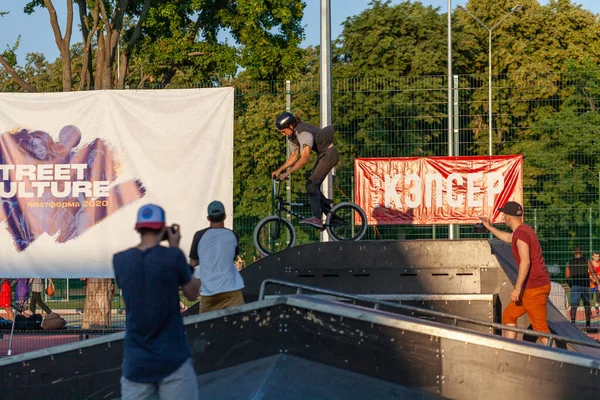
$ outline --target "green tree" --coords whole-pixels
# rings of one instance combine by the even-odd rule
[[[214,9],[207,7],[199,13],[197,19],[192,19],[195,11],[193,2],[183,2],[178,0],[162,2],[151,8],[141,31],[142,38],[134,49],[132,62],[134,66],[127,77],[127,84],[141,86],[147,83],[186,85],[202,82],[221,82],[234,76],[237,70],[237,50],[232,46],[218,42],[217,37],[219,27],[214,18]]]
[[[3,67],[3,70],[0,70],[0,82],[3,82],[3,87],[10,88],[14,84],[15,84],[29,92],[35,91],[35,88],[30,85],[23,79],[19,73],[17,63],[16,51],[18,48],[20,41],[20,35],[15,44],[11,46],[7,44],[7,48],[4,52],[0,54],[0,63]],[[9,12],[0,12],[0,18],[1,18],[9,14]]]
[[[304,33],[301,26],[304,4],[301,0],[251,1],[198,0],[167,0],[163,1],[143,0],[77,0],[67,2],[67,11],[65,27],[60,26],[52,0],[31,0],[25,7],[25,13],[34,13],[39,7],[47,10],[63,65],[62,83],[64,91],[72,90],[74,80],[79,83],[79,89],[90,88],[100,89],[123,88],[125,84],[142,87],[146,82],[162,85],[211,80],[217,83],[232,79],[240,68],[245,69],[250,77],[260,79],[272,79],[291,74],[299,69],[298,60],[301,54],[299,46]],[[83,45],[82,50],[83,58],[77,71],[71,71],[70,45],[74,14],[73,3],[77,4]],[[1,58],[0,62],[24,90],[35,91],[35,87],[27,83],[10,64]],[[218,32],[229,32],[235,43],[220,42]]]
[[[53,4],[52,0],[33,0],[26,5],[24,11],[29,14],[33,13],[36,7],[43,7],[48,11],[50,22],[59,52],[62,63],[62,81],[63,91],[71,91],[72,87],[71,56],[70,51],[70,47],[73,25],[73,1],[66,1],[67,10],[66,23],[63,34],[58,20],[58,16]]]
[[[241,55],[240,66],[248,70],[248,76],[253,79],[265,80],[280,79],[288,77],[294,72],[298,70],[301,51],[299,47],[303,37],[303,29],[301,25],[305,3],[300,0],[272,0],[267,2],[260,0],[250,1],[231,1],[216,14],[222,26],[228,28],[236,41],[241,47],[240,51]]]
[[[368,8],[356,16],[348,18],[344,23],[343,33],[336,43],[336,63],[334,69],[336,76],[353,79],[339,82],[340,86],[334,88],[334,103],[337,108],[335,121],[346,142],[353,145],[355,151],[354,156],[398,156],[443,154],[445,133],[447,87],[445,75],[446,67],[446,23],[444,15],[439,13],[439,9],[416,2],[404,2],[392,6],[389,1],[373,1]]]
[[[570,93],[556,113],[533,123],[524,133],[524,138],[510,146],[511,151],[526,154],[524,173],[525,184],[528,189],[526,201],[531,208],[543,209],[543,224],[540,228],[546,237],[573,237],[582,236],[587,232],[590,207],[596,211],[600,205],[598,180],[600,171],[600,155],[597,150],[600,140],[600,113],[596,104],[600,101],[600,68],[597,63],[591,62],[578,63],[572,60],[567,66],[568,70],[561,75],[561,81],[567,84],[563,91]]]
[[[600,62],[600,23],[594,14],[568,0],[553,0],[542,6],[535,0],[501,0],[497,1],[481,0],[470,0],[466,6],[469,11],[489,26],[493,26],[518,3],[524,6],[522,10],[510,16],[493,32],[492,39],[494,137],[495,153],[508,151],[510,142],[520,139],[522,132],[531,124],[556,112],[562,102],[569,94],[562,91],[561,73],[566,72],[569,59],[583,62],[587,56],[596,62]],[[466,13],[457,12],[455,16],[456,25],[463,31],[471,48],[469,52],[473,59],[465,73],[476,74],[468,83],[472,91],[469,113],[473,115],[487,115],[488,104],[487,97],[487,32]],[[487,154],[487,129],[489,121],[478,116],[466,122],[472,128],[471,137],[466,140],[474,142],[470,151],[476,154]]]

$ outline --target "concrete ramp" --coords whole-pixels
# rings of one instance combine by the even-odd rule
[[[451,312],[460,316],[471,317],[501,324],[501,312],[510,301],[510,295],[517,277],[517,269],[509,244],[495,240],[439,240],[336,242],[315,243],[291,248],[260,260],[242,271],[245,282],[244,296],[250,301],[257,299],[261,283],[266,279],[276,279],[348,293],[391,299],[395,296],[408,295],[428,296],[451,295],[457,300]],[[594,343],[594,341],[571,324],[553,305],[548,304],[548,315],[551,331],[557,335]],[[480,306],[478,315],[473,313],[470,296],[476,294],[495,295],[492,313]],[[287,288],[272,287],[267,290],[266,295],[292,294],[295,290]],[[573,350],[600,357],[600,351],[582,346],[569,346]],[[440,311],[449,311],[441,303],[423,302],[424,307]],[[518,322],[520,328],[527,328],[531,324],[525,314]],[[537,338],[518,336],[519,340],[533,340]]]
[[[315,297],[299,295],[273,298],[228,309],[186,318],[186,333],[193,351],[195,369],[199,376],[200,398],[225,398],[229,392],[237,399],[317,398],[321,399],[394,398],[418,398],[495,399],[520,398],[526,392],[528,399],[597,399],[600,359],[578,353],[521,342],[440,323]],[[0,377],[3,399],[112,399],[118,397],[123,334],[119,333],[53,349],[47,349],[0,360]]]
[[[262,283],[266,279],[275,279],[324,288],[345,293],[364,294],[494,294],[494,293],[511,295],[506,286],[509,282],[493,254],[487,240],[418,240],[414,241],[375,241],[314,243],[291,248],[255,262],[241,272],[245,282],[244,295],[250,301],[256,300]],[[285,289],[275,288],[266,294],[284,294],[293,292]]]

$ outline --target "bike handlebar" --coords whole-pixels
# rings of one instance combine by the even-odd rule
[[[272,178],[273,187],[272,190],[273,198],[275,198],[279,196],[279,191],[281,180],[280,180],[277,178]]]

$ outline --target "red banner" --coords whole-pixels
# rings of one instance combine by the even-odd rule
[[[521,155],[507,156],[442,157],[402,158],[356,158],[355,163],[355,202],[365,210],[369,224],[377,225],[400,224],[428,225],[437,224],[457,224],[478,223],[480,216],[486,216],[494,222],[499,222],[501,212],[497,210],[508,201],[516,201],[523,205],[523,176],[522,171],[523,159]]]

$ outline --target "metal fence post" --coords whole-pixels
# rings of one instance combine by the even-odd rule
[[[459,79],[458,75],[454,75],[453,78],[453,136],[453,156],[460,156],[459,127],[459,108],[458,89]],[[459,240],[460,236],[460,225],[458,224],[453,225],[454,231],[454,238]]]
[[[291,112],[291,81],[286,79],[286,111]],[[292,179],[291,178],[286,180],[286,200],[289,204],[291,201],[291,183]],[[291,154],[290,142],[286,139],[286,160],[288,160]]]
[[[589,211],[589,253],[590,253],[589,257],[591,258],[593,254],[593,239],[592,234],[593,228],[592,230],[593,218],[592,213],[592,209],[590,206]]]

